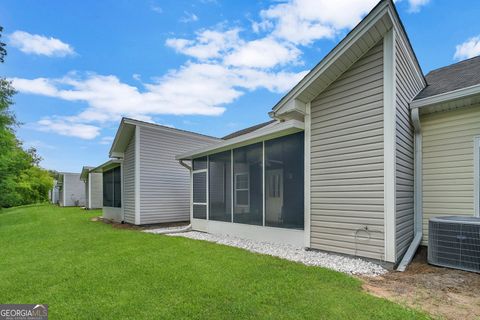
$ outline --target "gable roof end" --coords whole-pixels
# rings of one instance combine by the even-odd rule
[[[407,49],[415,67],[417,78],[425,84],[425,80],[419,64],[411,46],[410,42],[393,3],[391,0],[382,0],[371,10],[365,18],[361,21],[339,42],[337,46],[328,53],[302,80],[275,105],[270,113],[270,116],[280,118],[293,112],[304,114],[306,103],[310,102],[353,65],[359,59],[384,37],[385,34],[394,27],[398,30],[401,39],[406,45]]]
[[[109,157],[121,158],[123,153],[134,134],[137,126],[141,127],[152,128],[158,130],[164,131],[166,133],[174,133],[198,138],[213,142],[221,141],[221,139],[214,137],[201,134],[185,130],[169,127],[162,125],[151,123],[146,122],[134,119],[123,117],[120,124],[109,152]]]

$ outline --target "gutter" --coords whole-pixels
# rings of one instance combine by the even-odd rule
[[[192,167],[187,164],[182,160],[180,160],[178,161],[180,165],[181,165],[190,171],[192,171]]]
[[[423,214],[422,210],[423,204],[423,198],[422,189],[423,185],[422,180],[422,134],[418,107],[411,110],[411,117],[415,131],[414,154],[414,231],[415,235],[410,245],[397,268],[397,271],[403,272],[412,260],[421,242],[423,235]]]

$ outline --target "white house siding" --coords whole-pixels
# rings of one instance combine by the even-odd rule
[[[62,206],[85,206],[85,187],[84,183],[80,178],[80,173],[63,173],[63,183],[61,193],[65,192],[63,200],[60,204]]]
[[[135,223],[135,148],[137,147],[135,144],[135,135],[134,133],[124,153],[123,172],[123,189],[122,194],[124,218],[125,222],[133,224]]]
[[[384,259],[384,213],[383,100],[383,43],[381,40],[311,103],[311,244],[312,248],[378,259]],[[368,227],[368,233],[361,231],[363,227]]]
[[[474,136],[480,136],[480,104],[472,107],[430,114],[421,116],[421,121],[423,136],[423,217],[423,245],[428,245],[428,221],[431,217],[443,215],[474,215]]]
[[[415,76],[415,71],[413,63],[407,54],[406,49],[401,42],[400,36],[397,35],[395,44],[396,76],[396,169],[395,177],[396,177],[395,185],[396,193],[395,205],[396,215],[396,252],[395,257],[397,261],[401,258],[407,249],[413,238],[414,232],[414,167],[414,129],[410,119],[410,109],[409,104],[423,87],[423,83]]]
[[[98,208],[102,208],[103,204],[103,177],[102,173],[91,173],[90,172],[89,177],[91,180],[91,186],[89,204],[89,208],[95,209]]]
[[[188,221],[190,216],[190,178],[189,171],[178,163],[174,156],[219,141],[215,139],[191,133],[161,128],[140,127],[140,224],[147,224],[182,221]]]

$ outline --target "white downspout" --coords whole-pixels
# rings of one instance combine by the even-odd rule
[[[423,198],[422,191],[423,186],[422,179],[422,136],[419,112],[418,107],[411,110],[411,117],[415,131],[414,154],[414,234],[414,238],[411,243],[402,260],[396,270],[403,272],[412,260],[421,242],[423,235],[423,221],[422,202]]]

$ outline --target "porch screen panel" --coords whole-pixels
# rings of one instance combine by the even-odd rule
[[[113,201],[113,207],[121,207],[121,167],[117,167],[111,171],[113,171],[113,192],[114,196]]]
[[[194,172],[193,175],[193,218],[200,219],[206,219],[207,213],[207,187],[206,182],[207,174],[206,170],[199,172]]]
[[[265,141],[265,226],[299,229],[304,229],[304,132],[286,136],[271,140]]]
[[[109,171],[103,172],[103,206],[106,207],[112,207],[113,205],[113,172],[114,171],[110,170]]]
[[[231,150],[209,156],[208,167],[209,165],[209,177],[208,181],[209,185],[208,192],[209,190],[209,220],[224,221],[231,221],[231,168]]]
[[[262,168],[262,143],[255,144],[239,148],[233,150],[234,158],[234,177],[233,181],[234,199],[234,205],[233,222],[240,223],[258,225],[263,225],[263,198],[262,183],[263,185]]]

